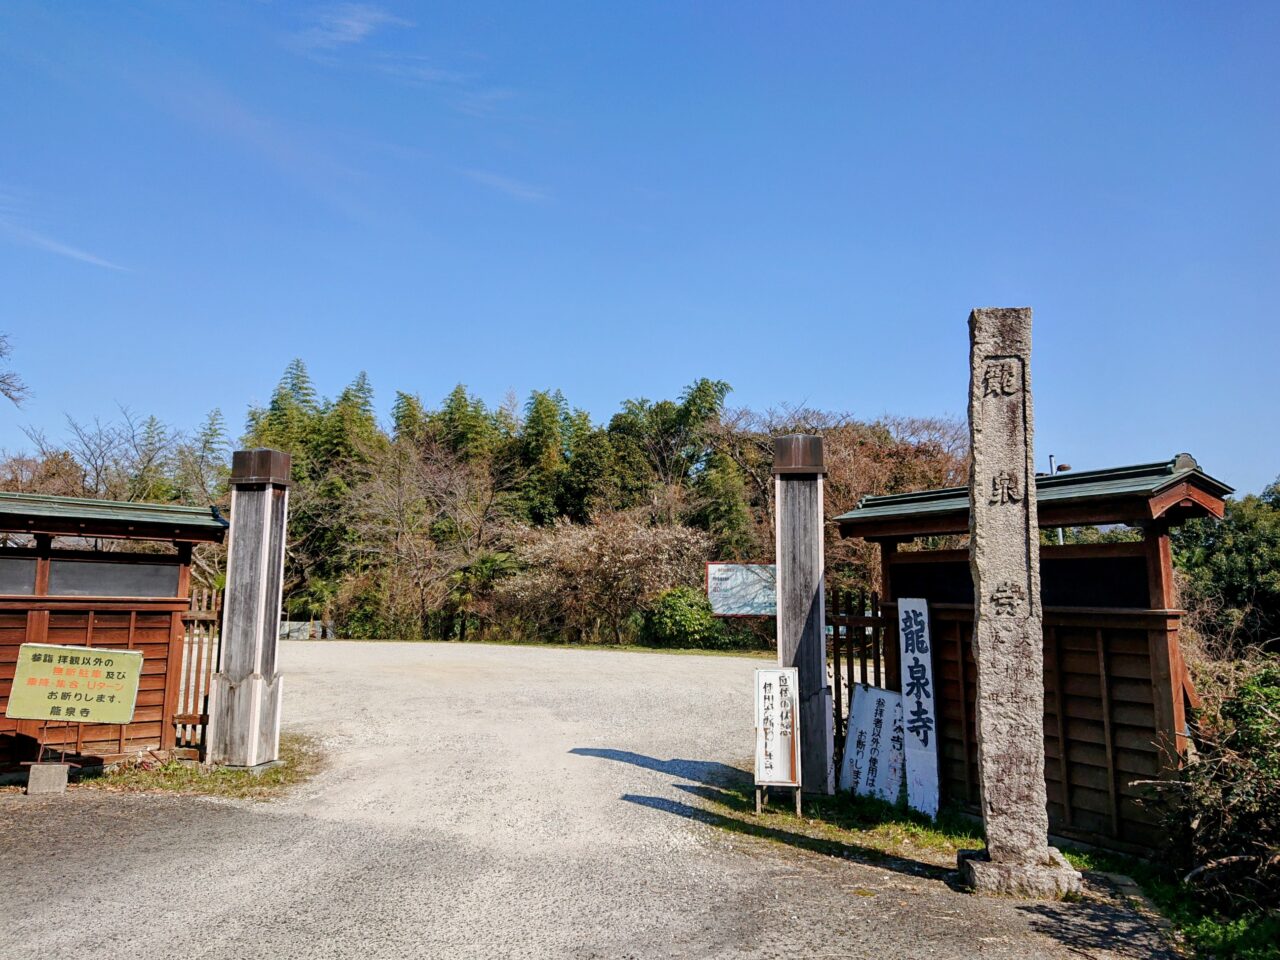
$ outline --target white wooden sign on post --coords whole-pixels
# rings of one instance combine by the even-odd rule
[[[856,794],[874,796],[892,803],[898,800],[901,789],[903,773],[903,711],[902,696],[898,693],[857,683],[853,688],[847,735],[839,776],[839,788]]]
[[[798,788],[801,782],[801,767],[798,723],[799,715],[798,675],[796,668],[760,668],[755,670],[755,719],[756,727],[755,782],[756,786],[782,786]]]
[[[898,604],[899,622],[899,636],[903,683],[902,697],[905,726],[905,764],[909,807],[936,818],[939,805],[939,784],[937,750],[936,717],[933,688],[932,650],[927,603],[924,599],[900,599]]]

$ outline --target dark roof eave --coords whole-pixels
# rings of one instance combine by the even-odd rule
[[[1165,462],[1036,478],[1040,527],[1104,523],[1138,523],[1155,517],[1152,507],[1163,497],[1166,505],[1160,513],[1167,511],[1180,518],[1197,513],[1221,516],[1221,500],[1233,491],[1229,486],[1202,472],[1191,456],[1183,454]],[[835,518],[841,535],[882,539],[962,532],[968,528],[968,488],[954,487],[904,494],[863,497],[856,509]],[[1172,501],[1164,496],[1179,489],[1196,491],[1196,497]]]
[[[30,494],[0,493],[0,531],[60,536],[103,537],[193,542],[221,542],[225,537],[228,524],[211,508],[198,508],[173,505],[103,501]]]

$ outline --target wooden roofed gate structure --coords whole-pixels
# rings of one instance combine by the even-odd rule
[[[16,772],[23,763],[39,759],[46,747],[63,752],[86,767],[152,751],[198,746],[207,720],[205,703],[210,677],[215,668],[219,609],[217,592],[192,585],[191,558],[196,545],[223,541],[229,524],[212,508],[120,502],[19,493],[0,493],[0,692],[0,774]],[[133,721],[126,724],[46,723],[3,717],[22,643],[44,643],[142,651],[143,666]],[[132,549],[104,549],[125,540]]]
[[[1140,802],[1150,792],[1141,784],[1182,763],[1189,743],[1188,711],[1199,703],[1178,643],[1183,611],[1176,606],[1169,532],[1174,526],[1195,517],[1222,517],[1231,488],[1203,472],[1193,457],[1182,453],[1169,461],[1037,477],[1039,529],[1124,525],[1140,529],[1141,540],[1040,545],[1045,701],[1044,732],[1045,772],[1051,833],[1108,849],[1148,856],[1168,842],[1155,811]],[[969,533],[969,503],[967,487],[863,498],[855,509],[835,518],[840,534],[879,544],[882,583],[876,609],[833,604],[836,686],[839,691],[842,651],[852,678],[854,656],[862,658],[861,676],[895,691],[901,686],[896,617],[899,598],[925,598],[931,619],[941,801],[978,814],[979,792],[975,726],[976,670],[972,653],[973,587],[967,549],[928,549],[918,539]],[[875,660],[868,674],[868,638]]]

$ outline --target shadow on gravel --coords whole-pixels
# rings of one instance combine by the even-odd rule
[[[823,855],[875,866],[915,876],[940,880],[958,890],[956,871],[912,859],[894,856],[874,848],[851,842],[821,838],[769,826],[756,821],[752,813],[736,816],[660,797],[623,794],[624,801],[669,813],[736,833],[768,840]],[[709,787],[676,784],[677,788],[726,807],[734,807],[738,801],[737,795]]]
[[[722,763],[674,758],[666,761],[629,751],[606,748],[572,748],[569,753],[577,755],[606,759],[629,764],[668,775],[715,786],[740,782],[750,782],[749,774],[739,769]]]
[[[1085,956],[1093,956],[1095,951],[1103,951],[1110,956],[1176,960],[1180,955],[1171,948],[1158,930],[1142,916],[1118,904],[1089,901],[1085,902],[1020,905],[1017,909],[1029,915],[1030,928]]]

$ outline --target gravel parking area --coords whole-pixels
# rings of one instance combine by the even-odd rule
[[[326,771],[282,800],[266,803],[77,791],[60,798],[0,797],[0,831],[4,884],[0,957],[69,956],[80,958],[487,958],[826,957],[909,958],[1146,957],[1161,954],[1160,941],[1141,917],[1110,904],[1044,905],[976,898],[903,865],[873,866],[722,830],[700,819],[698,789],[740,777],[751,752],[751,672],[761,661],[745,658],[472,645],[293,642],[282,644],[287,727],[319,737],[329,758]]]

